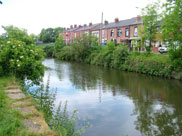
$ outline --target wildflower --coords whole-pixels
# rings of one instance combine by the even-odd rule
[[[10,41],[7,41],[7,43],[10,43]]]
[[[16,65],[19,67],[20,67],[20,64]]]
[[[18,46],[20,47],[22,45],[19,44]]]
[[[19,60],[16,61],[19,62]]]
[[[23,58],[23,56],[20,56],[20,58]]]

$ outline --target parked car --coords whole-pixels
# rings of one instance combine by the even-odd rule
[[[167,53],[168,51],[169,50],[165,47],[159,47],[158,50],[160,53]]]

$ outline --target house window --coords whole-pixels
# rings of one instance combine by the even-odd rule
[[[125,37],[129,37],[129,28],[126,28],[125,31]]]
[[[117,29],[117,37],[120,37],[121,35],[121,29]]]
[[[111,37],[115,36],[114,35],[114,30],[111,30]]]
[[[134,29],[134,36],[138,36],[138,28],[136,26]]]
[[[104,30],[102,30],[102,38],[104,38]]]

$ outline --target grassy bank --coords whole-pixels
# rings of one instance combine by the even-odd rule
[[[20,116],[19,112],[16,111],[11,108],[11,104],[9,99],[5,93],[4,91],[6,86],[13,82],[14,78],[15,77],[1,77],[0,80],[0,136],[19,136],[25,134],[26,131],[21,122],[22,118]]]

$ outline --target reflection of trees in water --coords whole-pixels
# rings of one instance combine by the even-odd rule
[[[68,74],[69,78],[73,84],[79,89],[86,90],[90,90],[95,89],[100,90],[103,92],[107,90],[111,90],[113,95],[113,96],[122,94],[127,96],[133,100],[135,107],[134,115],[137,115],[137,119],[135,123],[137,129],[144,135],[182,135],[182,98],[181,100],[182,92],[182,87],[181,82],[177,81],[169,80],[153,77],[147,77],[147,76],[134,73],[121,72],[121,71],[90,65],[79,63],[69,63]],[[162,103],[160,109],[155,109],[155,107],[159,101]],[[101,92],[99,92],[99,98],[101,102]],[[171,107],[167,106],[171,104]]]
[[[142,103],[136,105],[135,108],[134,115],[137,115],[137,120],[135,121],[136,129],[138,130],[144,135],[150,136],[155,135],[161,136],[162,135],[168,136],[169,135],[182,135],[182,118],[178,115],[175,113],[175,109],[172,108],[165,104],[161,105],[160,109],[155,109],[155,106],[153,105],[149,102],[147,102],[140,104]]]

